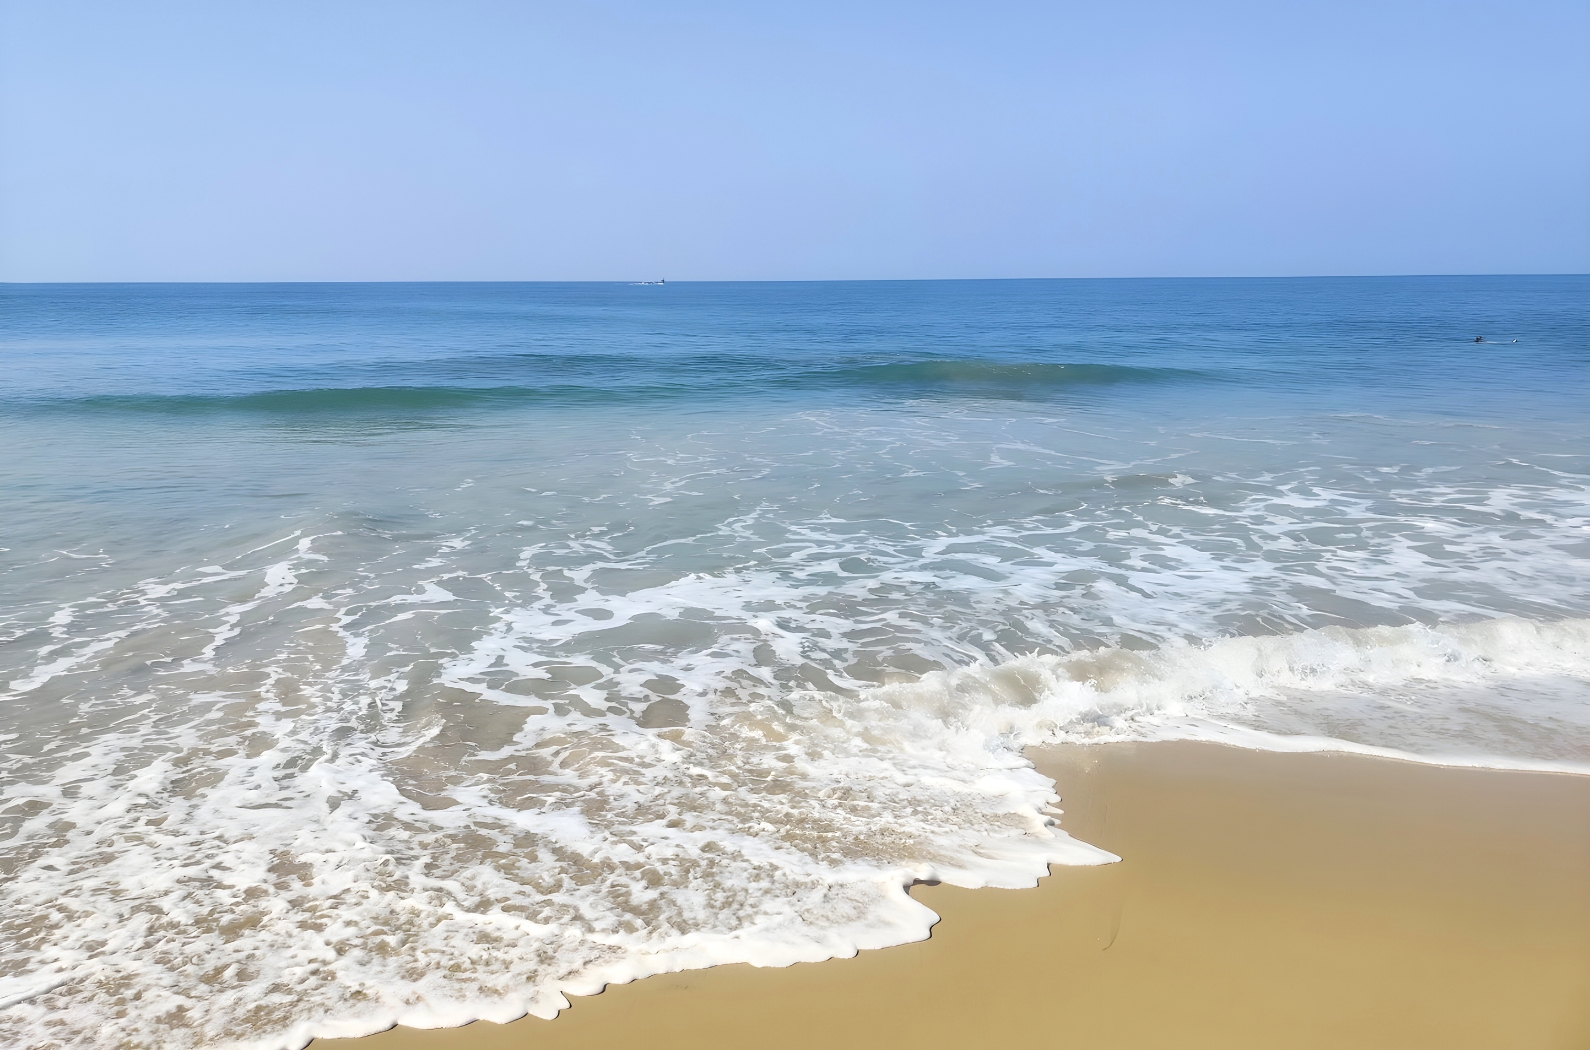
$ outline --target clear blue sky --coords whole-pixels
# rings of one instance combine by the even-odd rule
[[[652,0],[642,3],[0,2],[0,280],[715,279],[1550,272],[1590,272],[1590,3],[1522,0],[1500,3],[1355,2],[741,3]]]

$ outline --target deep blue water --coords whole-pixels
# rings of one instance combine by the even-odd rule
[[[1586,336],[1590,278],[1543,277],[877,282],[761,284],[497,284],[0,286],[6,364],[0,394],[9,409],[188,411],[232,409],[280,414],[361,411],[397,416],[454,412],[495,405],[629,401],[637,404],[892,397],[1096,398],[1096,387],[1126,387],[1117,396],[1142,396],[1144,386],[1219,382],[1225,397],[1278,396],[1352,411],[1397,404],[1459,414],[1511,410],[1517,397],[1544,398],[1546,410],[1565,411],[1585,388],[1590,359]]]

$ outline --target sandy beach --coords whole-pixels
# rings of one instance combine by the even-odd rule
[[[1031,754],[1062,792],[1063,828],[1124,858],[1100,868],[1058,868],[1034,890],[1002,891],[919,885],[914,893],[943,917],[928,941],[780,970],[729,966],[656,977],[581,999],[552,1023],[536,1019],[429,1032],[400,1028],[362,1040],[318,1040],[316,1050],[401,1050],[518,1048],[947,1047],[1014,1045],[1105,1047],[1504,1047],[1581,1049],[1590,1044],[1590,777],[1440,767],[1339,754],[1273,754],[1193,742],[1061,748]]]

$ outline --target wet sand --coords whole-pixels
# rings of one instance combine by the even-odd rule
[[[1009,891],[920,886],[912,892],[942,916],[929,941],[779,970],[734,966],[655,977],[575,1001],[559,1018],[427,1032],[401,1028],[362,1040],[317,1040],[315,1050],[554,1050],[862,1047],[957,1048],[999,1046],[1106,1048],[1512,1048],[1582,1050],[1590,1046],[1590,777],[1445,768],[1339,754],[1269,754],[1195,742],[1056,749],[1032,754],[1063,794],[1063,828],[1124,858],[1098,868],[1058,868],[1035,890]]]

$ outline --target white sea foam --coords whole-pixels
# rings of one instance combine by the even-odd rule
[[[7,806],[39,806],[12,840],[13,877],[6,886],[7,944],[29,946],[28,965],[5,976],[0,1024],[12,1044],[298,1046],[313,1036],[368,1032],[395,1022],[425,1026],[557,1012],[570,996],[656,972],[735,961],[777,966],[923,938],[934,917],[903,892],[914,878],[964,885],[1030,886],[1051,863],[1097,863],[1111,858],[1051,827],[1051,787],[1019,758],[1021,746],[1052,741],[1213,738],[1251,745],[1414,753],[1321,735],[1350,721],[1365,741],[1414,723],[1424,742],[1470,740],[1509,705],[1476,706],[1475,697],[1528,689],[1534,702],[1528,746],[1567,741],[1565,757],[1524,760],[1428,751],[1432,759],[1590,772],[1590,620],[1541,623],[1509,618],[1446,627],[1336,628],[1144,650],[1107,648],[929,673],[917,681],[846,691],[720,692],[689,730],[644,731],[626,718],[571,720],[540,709],[492,734],[483,725],[471,759],[437,762],[460,742],[441,710],[403,731],[389,721],[399,688],[293,716],[286,696],[257,709],[252,730],[266,745],[228,756],[238,734],[214,735],[219,709],[202,706],[155,727],[106,734],[55,768],[49,781],[8,784]],[[501,631],[484,652],[513,652]]]
[[[1056,455],[1023,439],[974,447],[930,428],[864,431],[836,427],[834,464],[878,461],[859,483],[829,463],[823,496],[739,434],[734,454],[643,448],[533,487],[480,483],[422,528],[329,513],[215,538],[158,569],[110,566],[53,585],[52,600],[4,610],[0,758],[0,1044],[21,1046],[294,1047],[314,1036],[557,1012],[571,996],[649,973],[736,960],[776,966],[925,937],[933,916],[904,892],[915,878],[975,886],[1029,886],[1052,864],[1110,860],[1052,826],[1053,786],[1021,758],[1022,747],[1049,742],[1197,738],[1276,748],[1338,748],[1448,762],[1590,772],[1590,622],[1583,618],[1590,512],[1581,483],[1537,469],[1510,485],[1327,464],[1236,476],[1108,462],[1102,475],[1049,483]],[[657,520],[643,508],[666,497],[671,517]]]
[[[1229,638],[1202,645],[1176,644],[1145,652],[1115,648],[1058,656],[1033,656],[997,666],[933,673],[908,686],[884,687],[936,707],[943,716],[981,720],[983,733],[1014,735],[1025,744],[1202,738],[1277,750],[1342,750],[1444,764],[1590,773],[1590,619],[1570,619],[1545,624],[1511,617],[1443,627],[1324,628],[1280,636]]]

